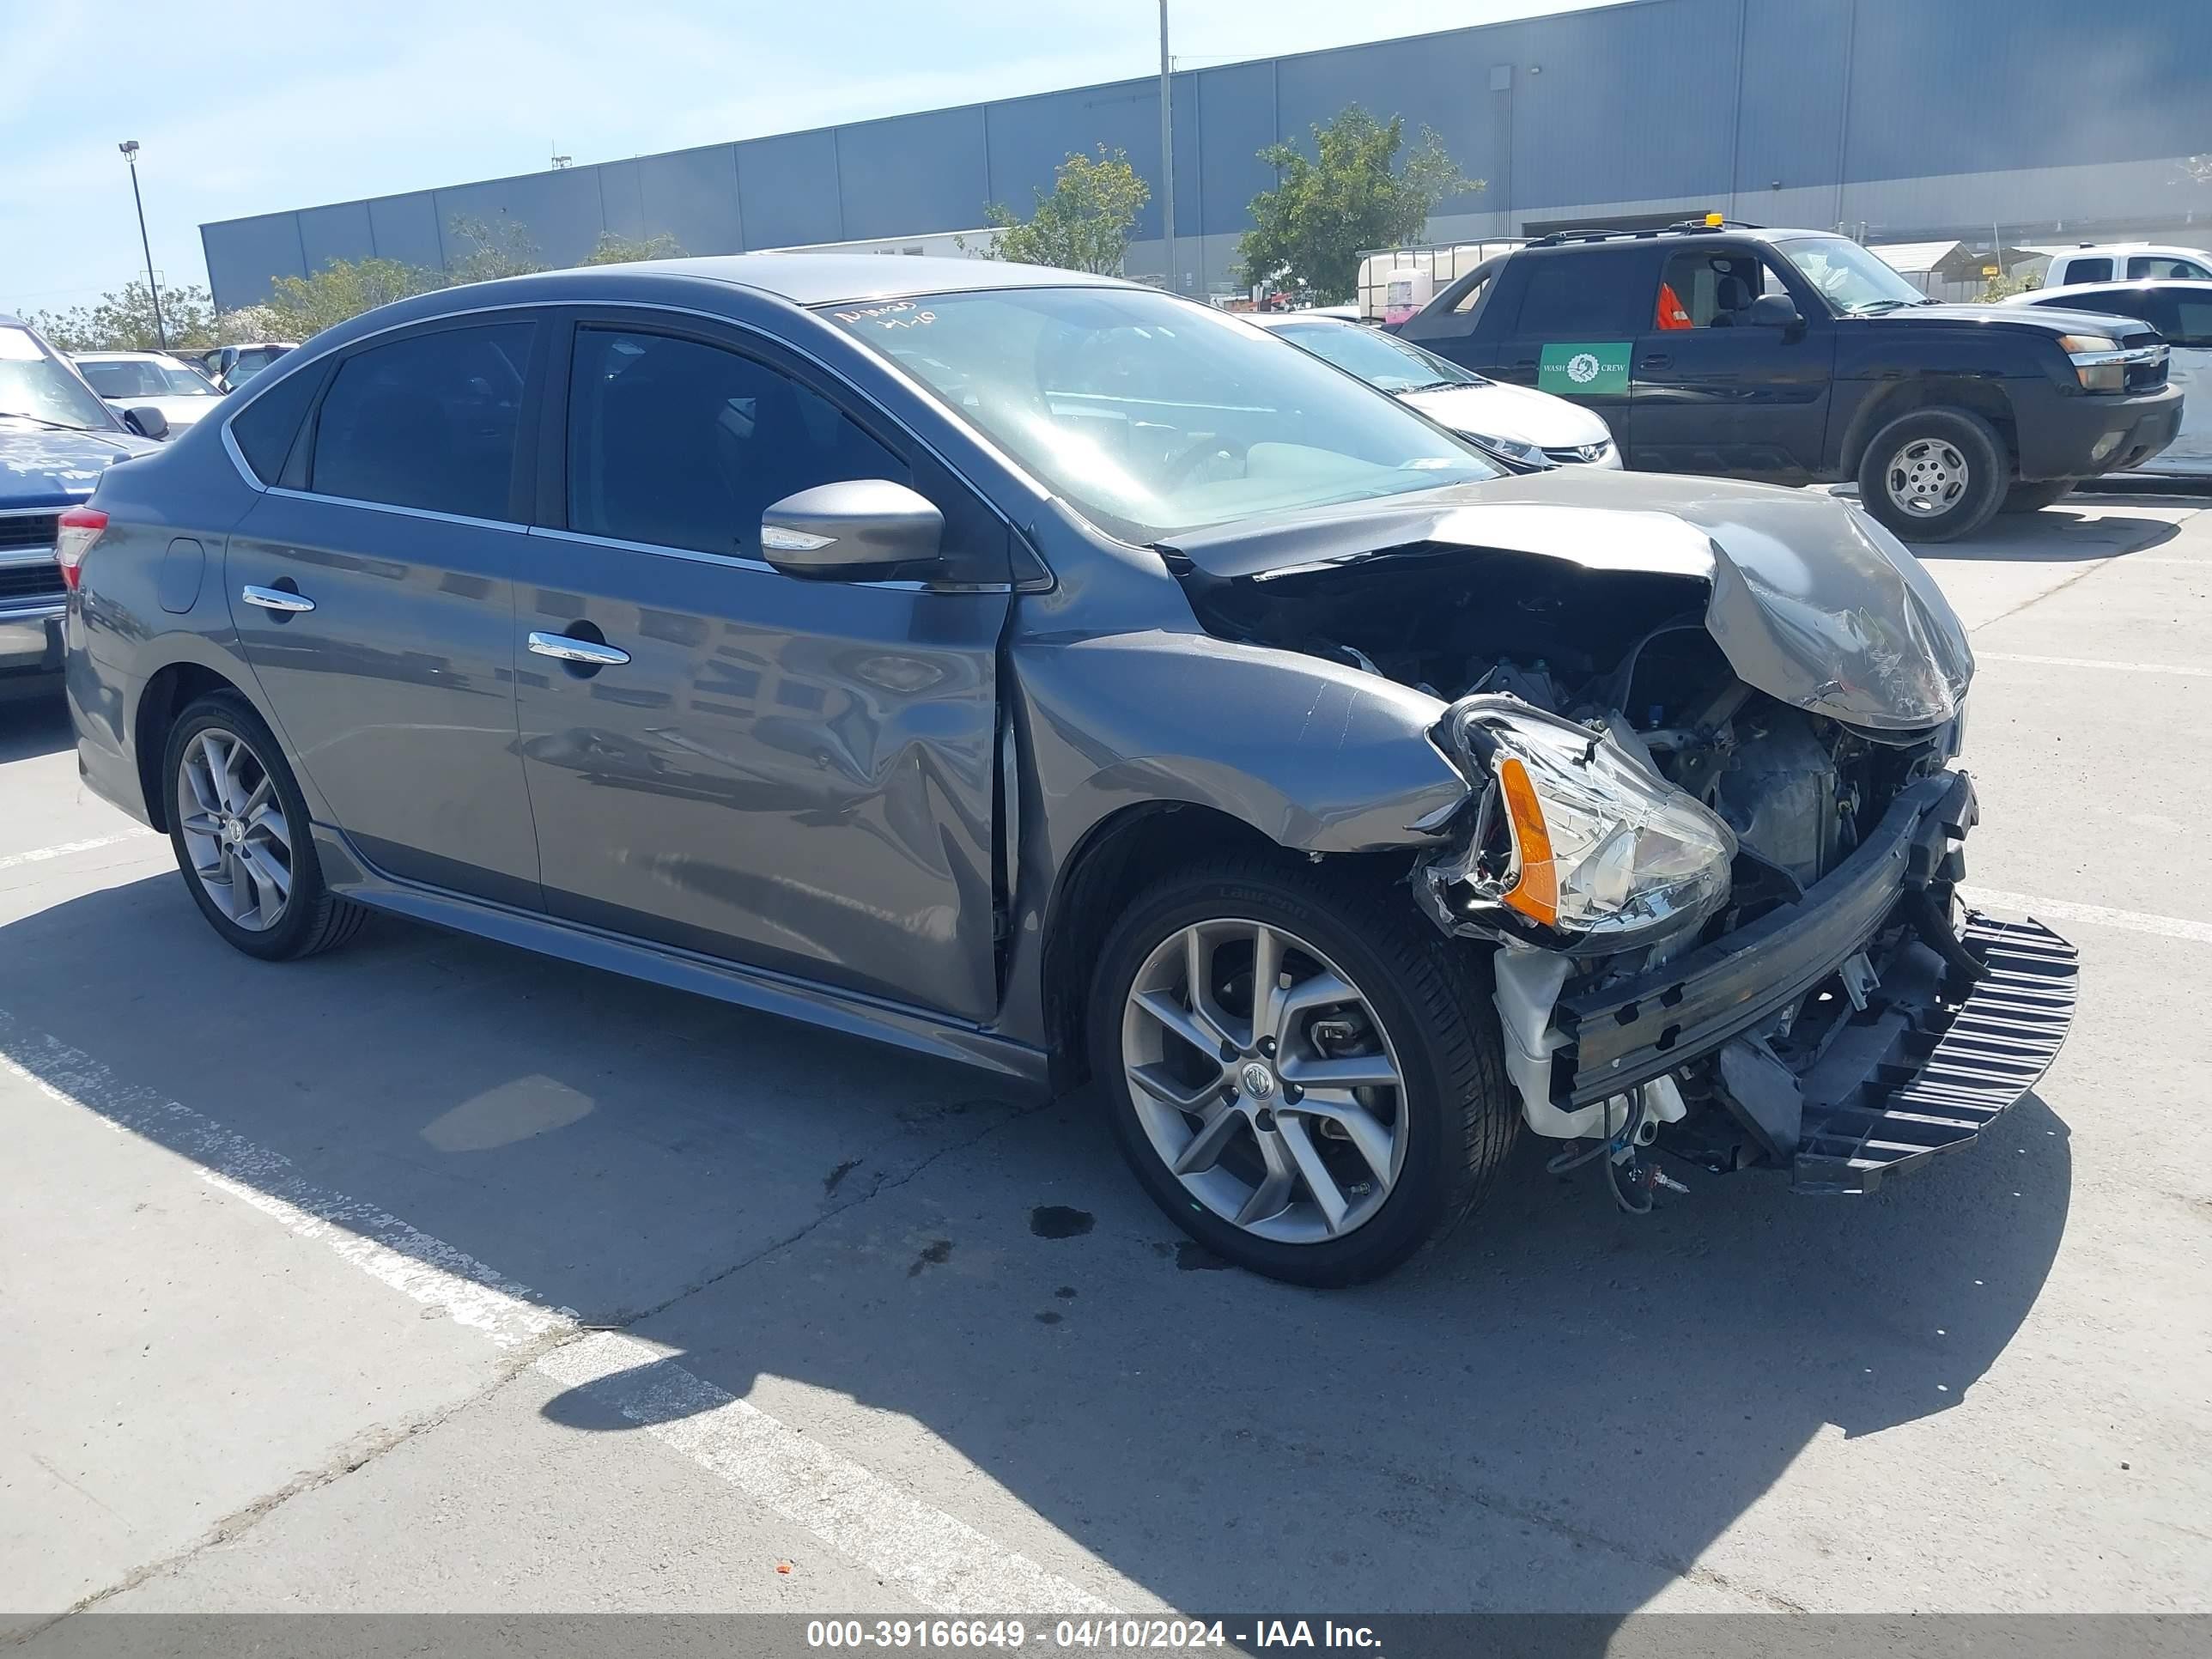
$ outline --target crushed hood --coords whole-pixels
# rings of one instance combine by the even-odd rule
[[[1688,477],[1571,468],[1188,532],[1159,544],[1162,554],[1212,580],[1267,581],[1313,568],[1455,549],[1566,561],[1583,568],[1678,575],[1707,583],[1706,628],[1743,682],[1784,702],[1873,732],[1924,731],[1954,716],[1974,666],[1964,628],[1919,562],[1895,538],[1854,507],[1824,493]]]

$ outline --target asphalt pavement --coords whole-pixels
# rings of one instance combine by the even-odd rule
[[[1495,1200],[1449,1240],[1382,1285],[1306,1292],[1227,1270],[1184,1243],[1133,1186],[1089,1101],[1015,1099],[978,1074],[388,919],[331,957],[275,967],[230,952],[198,918],[160,841],[80,788],[58,701],[15,690],[0,717],[0,1601],[34,1652],[64,1638],[68,1611],[1103,1611],[1111,1609],[2212,1611],[2212,1162],[2201,1154],[2212,1086],[2212,919],[2203,719],[2212,685],[2212,515],[2184,499],[2075,500],[1930,554],[1980,658],[1966,745],[1985,815],[1968,848],[1972,882],[1991,908],[2029,910],[2081,946],[2083,1002],[2058,1065],[1979,1146],[1865,1200],[1794,1198],[1776,1177],[1708,1178],[1640,1221],[1525,1144]]]

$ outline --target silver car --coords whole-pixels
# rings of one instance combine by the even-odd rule
[[[92,387],[118,415],[150,407],[160,411],[166,429],[142,434],[159,439],[191,426],[218,405],[222,393],[205,375],[167,353],[143,351],[93,351],[71,354],[71,360]]]
[[[1563,465],[1621,468],[1620,453],[1601,416],[1564,398],[1529,388],[1492,381],[1404,339],[1327,311],[1251,314],[1248,319],[1412,405],[1431,419],[1468,439],[1511,472],[1531,472]]]

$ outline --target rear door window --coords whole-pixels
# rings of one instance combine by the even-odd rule
[[[521,397],[535,324],[509,322],[438,330],[364,349],[340,364],[319,414],[308,488],[316,494],[487,520],[509,520]]]
[[[1656,299],[1650,251],[1642,247],[1580,249],[1568,255],[1530,258],[1514,333],[1523,337],[1569,340],[1638,334],[1650,326]]]
[[[230,434],[253,475],[266,485],[278,483],[288,455],[323,375],[312,367],[270,384],[231,420]]]

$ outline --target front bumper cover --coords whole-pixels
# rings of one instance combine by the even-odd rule
[[[1553,1055],[1553,1101],[1568,1110],[1587,1106],[1718,1054],[1715,1091],[1768,1161],[1791,1168],[1800,1191],[1869,1191],[1889,1170],[1964,1143],[2032,1087],[2063,1042],[2074,1006],[2076,970],[2074,947],[2035,923],[2004,924],[1972,915],[1960,945],[1983,969],[1976,976],[1923,936],[1931,885],[1946,896],[1960,868],[1953,849],[1978,818],[1971,779],[1947,771],[1907,787],[1863,844],[1801,899],[1635,979],[1559,1000],[1553,1024],[1567,1042]],[[1847,1000],[1811,1043],[1771,1042],[1757,1035],[1822,991]],[[1838,977],[1851,963],[1850,987]]]

